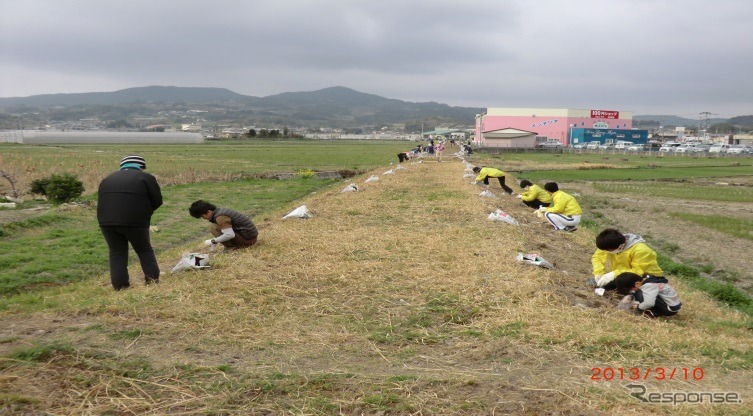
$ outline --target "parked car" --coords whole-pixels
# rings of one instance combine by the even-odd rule
[[[632,144],[633,146],[633,142],[627,141],[617,141],[614,146],[615,149],[628,149]]]
[[[546,141],[548,142],[543,142],[538,145],[538,148],[547,149],[551,149],[562,148],[563,146],[560,142],[556,141]]]
[[[730,147],[730,145],[726,144],[713,144],[709,149],[709,153],[726,153]]]
[[[586,145],[586,149],[598,149],[601,144],[601,142],[597,141],[591,141]]]
[[[681,145],[681,143],[669,142],[668,143],[664,143],[659,149],[660,152],[668,152],[673,151],[673,150]]]
[[[612,143],[606,143],[599,145],[598,148],[599,149],[605,150],[614,149],[614,144]]]
[[[577,143],[572,146],[572,148],[577,149],[582,149],[586,148],[586,143]]]
[[[645,145],[639,144],[633,144],[627,147],[627,150],[632,151],[641,151],[645,150]]]
[[[707,144],[698,144],[687,151],[694,153],[699,153],[708,152],[711,145]]]
[[[678,153],[682,153],[691,152],[692,150],[696,145],[692,143],[684,143],[680,145],[671,149],[673,151]]]
[[[727,149],[727,153],[732,154],[742,154],[749,153],[749,148],[743,145],[732,145]]]

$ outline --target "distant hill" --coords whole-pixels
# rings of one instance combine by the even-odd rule
[[[481,112],[482,108],[454,107],[434,102],[413,103],[360,92],[344,87],[332,87],[310,92],[290,92],[264,97],[245,96],[226,89],[149,86],[109,92],[98,92],[71,94],[50,94],[25,97],[0,98],[0,112],[16,114],[23,114],[25,120],[37,119],[33,115],[39,110],[56,120],[72,118],[132,119],[136,117],[157,117],[166,110],[201,110],[203,119],[216,123],[275,124],[312,127],[335,127],[367,125],[387,125],[397,123],[419,123],[427,120],[427,128],[440,124],[473,125],[475,115]],[[73,111],[64,111],[56,107],[80,107]],[[178,122],[174,119],[167,122]]]
[[[699,122],[699,119],[692,119],[671,115],[637,115],[632,118],[639,124],[653,124],[667,126],[698,126]],[[724,118],[709,118],[708,121],[709,125],[727,122],[728,119]]]
[[[220,88],[177,87],[171,86],[149,86],[145,87],[130,88],[112,92],[99,92],[37,95],[26,97],[0,98],[0,107],[23,106],[64,106],[87,105],[116,105],[146,103],[173,103],[178,102],[195,103],[231,101],[245,101],[258,98],[238,94],[229,90]]]

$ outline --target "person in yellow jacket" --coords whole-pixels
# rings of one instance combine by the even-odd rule
[[[505,184],[505,179],[506,173],[498,169],[490,167],[480,167],[476,166],[471,170],[478,175],[475,180],[476,183],[484,181],[482,182],[486,185],[489,185],[489,178],[497,178],[503,190],[509,194],[514,194],[513,190]]]
[[[607,228],[597,235],[595,240],[597,249],[592,256],[593,276],[592,284],[610,290],[617,288],[614,282],[616,277],[627,272],[646,278],[651,277],[663,278],[663,272],[657,262],[656,252],[647,245],[642,237],[634,234],[624,234],[614,228]]]
[[[539,211],[543,211],[546,218],[554,227],[556,231],[564,231],[571,232],[577,230],[577,226],[580,222],[581,218],[582,210],[580,206],[574,197],[560,190],[557,183],[553,182],[549,182],[545,184],[544,188],[552,197],[552,205],[549,207],[540,206]]]
[[[539,186],[527,180],[522,180],[520,183],[520,187],[525,191],[517,196],[517,198],[521,199],[524,204],[531,208],[538,209],[542,206],[549,207],[552,201],[551,195]]]

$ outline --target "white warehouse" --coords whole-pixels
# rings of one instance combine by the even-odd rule
[[[27,144],[200,144],[205,142],[201,133],[165,132],[122,132],[100,131],[35,131],[26,130],[22,131],[10,131],[0,132],[0,142],[7,142]]]

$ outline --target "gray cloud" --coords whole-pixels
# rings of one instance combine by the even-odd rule
[[[227,88],[243,94],[261,96],[291,91],[306,91],[340,85],[373,94],[410,101],[435,101],[455,105],[483,107],[525,106],[616,109],[641,114],[676,114],[692,116],[704,111],[730,116],[753,114],[753,83],[748,79],[753,63],[753,44],[748,23],[753,20],[753,4],[746,0],[556,0],[384,1],[335,0],[219,1],[171,0],[151,1],[43,0],[0,0],[0,97],[23,96],[47,93],[105,91],[149,85],[206,86]]]

